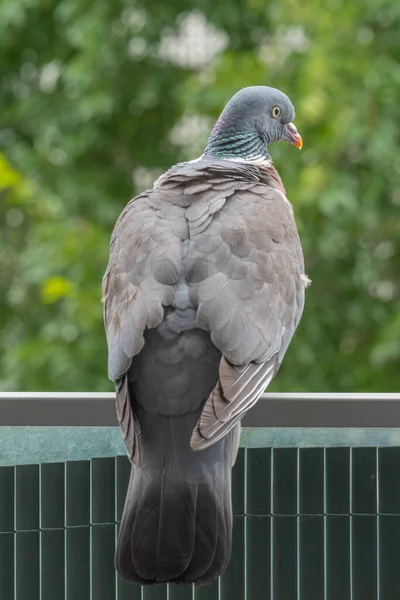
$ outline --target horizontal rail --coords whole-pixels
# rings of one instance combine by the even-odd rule
[[[282,393],[278,394],[268,393],[263,395],[254,407],[247,413],[242,422],[243,427],[298,427],[382,428],[393,428],[400,427],[400,393]],[[115,393],[52,393],[32,392],[28,393],[10,392],[0,392],[0,426],[116,426]]]

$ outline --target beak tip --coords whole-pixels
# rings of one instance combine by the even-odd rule
[[[288,141],[294,145],[299,149],[302,149],[303,143],[302,137],[301,136],[297,130],[297,129],[293,123],[289,123],[287,126],[285,140]]]

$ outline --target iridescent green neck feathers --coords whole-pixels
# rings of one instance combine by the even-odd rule
[[[253,162],[263,161],[269,158],[265,142],[261,138],[255,131],[240,131],[238,132],[226,131],[222,127],[221,129],[216,126],[213,131],[208,141],[204,154],[205,157],[213,157],[227,159],[240,159]]]

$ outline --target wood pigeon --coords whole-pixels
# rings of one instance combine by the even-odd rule
[[[280,177],[269,156],[268,145],[283,140],[302,148],[302,139],[293,123],[294,109],[288,97],[277,89],[259,86],[242,89],[230,99],[214,127],[201,158],[176,165],[155,181],[154,186],[129,202],[119,216],[111,237],[109,262],[103,281],[104,318],[109,354],[108,375],[116,384],[116,411],[132,467],[115,556],[115,568],[122,579],[143,584],[166,582],[208,584],[224,572],[230,558],[232,537],[231,471],[238,451],[241,420],[275,376],[302,315],[307,278],[305,274],[303,254],[293,214]]]

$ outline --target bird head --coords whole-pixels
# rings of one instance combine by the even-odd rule
[[[211,134],[204,155],[250,160],[258,160],[262,158],[268,158],[267,146],[275,142],[282,141],[290,142],[298,148],[302,148],[302,139],[293,122],[295,111],[289,98],[281,91],[270,87],[262,86],[253,86],[241,90],[232,97],[223,110]]]

